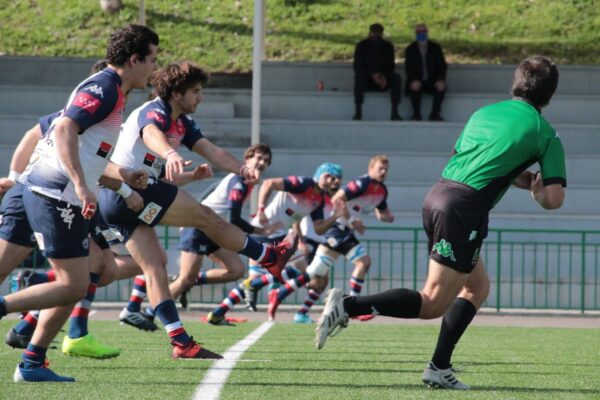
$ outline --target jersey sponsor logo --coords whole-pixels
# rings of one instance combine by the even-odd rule
[[[101,98],[105,98],[103,96],[103,90],[101,86],[95,85],[93,85],[82,89],[85,90],[100,96]]]
[[[89,247],[89,238],[85,238],[82,242],[82,248],[84,249],[88,249]]]
[[[98,149],[96,154],[101,157],[104,158],[108,158],[109,154],[111,154],[111,151],[113,146],[109,143],[102,141]]]
[[[351,181],[348,185],[348,187],[349,191],[353,192],[357,192],[360,189],[361,183],[360,181]]]
[[[162,209],[162,207],[157,204],[153,202],[150,202],[139,215],[138,218],[147,224],[150,224],[155,220],[159,213]]]
[[[432,251],[437,253],[443,257],[448,258],[453,261],[456,261],[452,248],[451,243],[445,240],[446,239],[441,239],[440,241],[433,246]]]
[[[299,178],[296,176],[289,176],[288,179],[292,186],[293,187],[299,186],[300,182]]]
[[[88,113],[93,114],[100,106],[102,104],[100,100],[89,94],[82,92],[80,92],[77,96],[72,104],[82,109],[87,111]]]
[[[157,157],[149,153],[146,153],[144,157],[143,163],[144,165],[152,167],[156,158]]]
[[[244,196],[242,192],[238,190],[231,190],[229,196],[229,200],[236,202],[239,202],[243,200]]]
[[[160,125],[165,126],[166,124],[166,119],[164,115],[161,111],[157,110],[151,110],[146,114],[146,118],[150,120],[153,120],[159,123]]]
[[[361,208],[362,207],[358,204],[354,204],[356,205],[353,205],[352,209],[356,212],[360,212]]]
[[[64,208],[58,207],[57,205],[56,209],[61,213],[60,217],[67,226],[67,227],[70,231],[75,214],[73,213],[73,209],[68,206]]]
[[[290,217],[294,214],[294,210],[291,208],[287,208],[285,211],[286,215],[290,216]]]

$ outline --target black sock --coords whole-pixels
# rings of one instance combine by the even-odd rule
[[[476,307],[468,300],[461,298],[457,298],[443,317],[442,323],[435,351],[431,360],[437,368],[442,369],[450,368],[451,364],[450,362],[453,350],[461,337],[474,317],[477,311]]]
[[[351,317],[360,315],[371,314],[409,319],[418,317],[422,302],[421,294],[417,291],[406,289],[392,289],[378,294],[356,297],[348,297],[344,299],[344,307],[346,312]]]

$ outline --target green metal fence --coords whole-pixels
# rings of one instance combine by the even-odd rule
[[[582,312],[600,309],[600,287],[599,264],[600,231],[529,229],[491,229],[482,249],[481,255],[491,281],[491,292],[484,306],[498,309],[507,308],[550,309],[575,310]],[[427,240],[422,228],[370,227],[365,238],[360,238],[372,260],[372,265],[363,289],[363,294],[374,293],[391,288],[404,287],[420,289],[426,277],[428,256],[427,251]],[[190,294],[192,302],[219,303],[234,283],[196,287]],[[114,282],[107,287],[98,289],[96,297],[97,301],[126,301],[129,296],[132,280]],[[331,285],[347,290],[352,268],[351,264],[340,258],[331,272]],[[177,228],[160,228],[159,232],[162,243],[168,251],[172,263],[176,261]],[[288,299],[288,303],[301,303],[305,294],[304,288]],[[263,290],[262,301],[266,300],[266,290]],[[5,293],[8,288],[4,287],[0,291]],[[205,268],[213,267],[207,264]]]

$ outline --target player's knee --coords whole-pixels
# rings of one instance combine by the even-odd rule
[[[240,279],[244,277],[245,270],[244,269],[242,264],[241,267],[234,267],[229,270],[230,277],[231,281]]]

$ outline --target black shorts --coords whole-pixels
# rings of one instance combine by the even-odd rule
[[[466,185],[452,181],[440,179],[430,190],[425,199],[422,210],[423,225],[429,241],[428,246],[430,258],[457,271],[464,273],[470,273],[477,264],[483,240],[487,237],[489,212],[491,208],[490,204],[482,199],[476,190]]]

